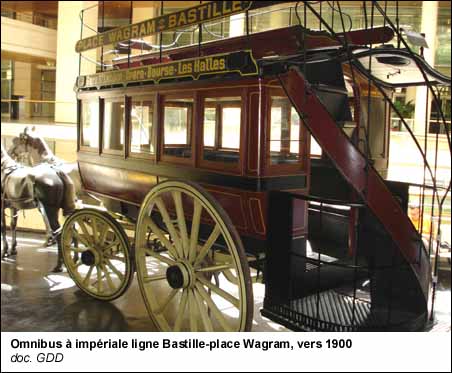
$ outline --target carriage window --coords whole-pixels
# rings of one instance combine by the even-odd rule
[[[125,105],[123,100],[119,101],[117,100],[105,99],[104,106],[103,138],[103,148],[106,150],[120,151],[124,150],[125,121]]]
[[[164,154],[178,157],[187,158],[191,158],[191,145],[190,136],[192,123],[193,103],[193,99],[187,99],[166,99],[164,105]]]
[[[91,100],[90,101],[84,100],[81,105],[81,116],[82,140],[81,145],[87,147],[98,148],[99,144],[99,99]]]
[[[238,162],[239,158],[240,137],[241,125],[241,97],[222,97],[220,98],[206,98],[204,104],[204,160],[218,161],[232,163]]]
[[[131,120],[131,152],[136,153],[153,154],[155,153],[153,137],[153,105],[152,101],[135,98],[133,98],[132,101],[130,122]]]
[[[301,129],[300,120],[299,116],[287,98],[279,97],[272,98],[271,112],[270,135],[270,156],[272,164],[283,164],[298,163],[300,159],[300,151]]]

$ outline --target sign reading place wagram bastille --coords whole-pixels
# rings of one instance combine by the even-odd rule
[[[132,39],[136,39],[162,32],[193,25],[212,20],[244,12],[250,9],[253,1],[215,1],[199,5],[177,12],[161,16],[134,24],[122,27],[80,40],[76,44],[76,52],[78,53],[105,45],[112,44]]]
[[[167,63],[158,64],[121,70],[117,70],[78,77],[77,81],[76,88],[80,89],[132,83],[137,82],[149,82],[157,84],[162,80],[167,79],[171,79],[190,78],[195,80],[202,76],[215,74],[238,73],[242,76],[256,75],[258,71],[257,65],[252,55],[252,51],[240,51],[231,53],[213,55],[205,57],[194,58]]]

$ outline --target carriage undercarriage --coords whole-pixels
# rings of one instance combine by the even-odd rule
[[[145,304],[156,326],[163,331],[250,331],[253,317],[253,301],[251,271],[248,263],[256,259],[246,255],[239,236],[227,215],[218,203],[199,185],[181,181],[167,181],[159,184],[150,192],[143,203],[135,227],[129,223],[122,227],[110,212],[93,209],[82,209],[75,213],[67,220],[63,229],[62,242],[64,260],[69,273],[81,290],[93,297],[102,300],[113,300],[123,295],[131,283],[135,269]]]

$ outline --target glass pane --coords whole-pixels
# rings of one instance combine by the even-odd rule
[[[168,155],[186,158],[191,158],[190,132],[193,108],[193,99],[173,99],[165,101],[164,114],[164,153]]]
[[[287,98],[279,97],[272,98],[270,126],[270,156],[272,164],[279,164],[296,163],[300,161],[300,151],[301,129],[300,119],[299,116]]]
[[[222,148],[235,149],[239,149],[240,143],[240,135],[241,113],[241,107],[228,107],[222,109]]]
[[[153,154],[155,153],[153,137],[153,106],[152,101],[146,100],[132,99],[131,118],[131,149],[132,153],[142,153]]]
[[[299,153],[300,141],[300,119],[298,114],[294,108],[292,106],[291,111],[291,120],[290,141],[290,152],[298,154]]]
[[[237,163],[239,159],[240,136],[241,120],[241,97],[220,97],[216,98],[206,98],[204,104],[204,160],[232,163]]]
[[[82,145],[87,147],[98,148],[99,144],[99,102],[96,98],[96,100],[86,101],[82,101],[81,116],[82,140]]]
[[[125,121],[124,119],[125,107],[124,102],[120,101],[111,101],[106,99],[104,107],[103,146],[104,149],[120,151],[124,150]]]
[[[217,111],[215,107],[211,108],[210,107],[206,107],[204,111],[204,146],[210,147],[214,147],[215,145],[216,127],[217,117],[216,119]]]

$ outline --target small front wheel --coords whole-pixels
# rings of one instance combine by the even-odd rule
[[[121,296],[128,288],[133,280],[134,264],[130,257],[130,250],[128,237],[119,223],[107,212],[93,209],[82,209],[71,215],[64,224],[62,232],[62,250],[64,263],[70,276],[82,291],[94,298],[105,301],[111,301]]]

